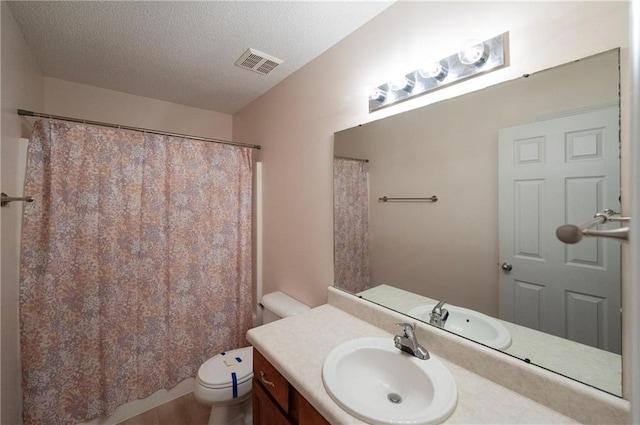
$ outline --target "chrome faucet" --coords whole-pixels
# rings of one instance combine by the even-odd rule
[[[394,341],[395,347],[422,360],[426,360],[430,358],[430,356],[426,348],[419,344],[415,335],[415,323],[412,325],[408,323],[397,323],[396,325],[400,326],[403,330],[402,334],[394,336]]]
[[[433,325],[437,326],[441,328],[444,328],[445,323],[448,318],[449,314],[448,310],[443,308],[446,301],[442,300],[433,308],[430,314],[430,319],[429,323]]]

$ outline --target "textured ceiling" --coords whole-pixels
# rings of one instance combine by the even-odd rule
[[[179,2],[55,1],[13,1],[8,4],[30,47],[40,63],[43,75],[225,113],[233,114],[355,30],[390,5],[392,1],[333,2],[225,1]],[[282,64],[266,76],[242,69],[233,64],[250,47],[283,60]]]

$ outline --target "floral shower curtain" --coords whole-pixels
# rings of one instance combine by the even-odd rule
[[[368,174],[365,162],[357,160],[334,158],[334,275],[335,286],[349,291],[353,293],[357,293],[370,287],[369,248],[369,214],[368,205],[369,201],[368,180]]]
[[[25,424],[71,424],[110,413],[126,402],[145,397],[162,388],[170,388],[186,378],[195,376],[200,365],[208,358],[224,349],[246,345],[245,334],[251,324],[251,216],[252,162],[250,149],[171,137],[55,121],[37,121],[29,143],[26,191],[37,200],[24,208],[20,294],[20,314]]]

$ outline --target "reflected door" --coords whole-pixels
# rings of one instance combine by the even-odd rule
[[[617,353],[621,352],[620,241],[601,238],[585,238],[576,245],[565,245],[556,238],[555,230],[564,223],[578,224],[589,220],[606,208],[620,211],[619,111],[614,107],[499,130],[499,249],[501,265],[499,289],[500,318],[531,328]],[[618,227],[614,222],[600,228]]]

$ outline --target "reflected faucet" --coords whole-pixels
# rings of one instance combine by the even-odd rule
[[[395,347],[401,350],[422,360],[426,360],[430,358],[430,356],[426,348],[419,344],[415,335],[415,323],[412,325],[408,323],[395,323],[403,329],[402,335],[396,335],[394,338]]]
[[[430,314],[430,319],[429,323],[438,327],[443,328],[447,319],[448,319],[449,313],[447,309],[442,308],[446,302],[445,300],[442,300],[433,308]]]

